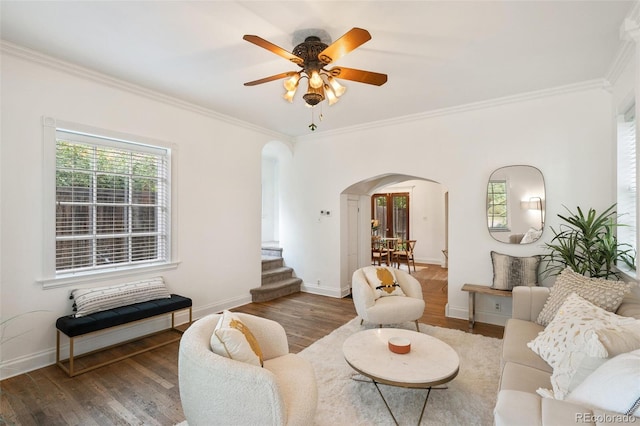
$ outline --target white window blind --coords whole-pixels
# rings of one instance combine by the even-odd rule
[[[636,135],[635,106],[632,106],[627,112],[619,117],[617,143],[618,147],[617,160],[617,173],[618,177],[617,194],[617,211],[619,216],[618,223],[625,225],[618,227],[617,234],[619,243],[627,244],[635,250],[637,239],[636,235],[637,195],[636,169],[637,165],[636,152]]]
[[[96,270],[114,269],[149,263],[163,263],[168,261],[168,207],[169,155],[168,149],[58,129],[56,133],[56,236],[55,263],[56,275]]]

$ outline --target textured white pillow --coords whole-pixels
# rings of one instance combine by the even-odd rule
[[[364,274],[375,295],[375,299],[386,296],[405,296],[405,294],[398,283],[393,268],[369,266],[364,268]]]
[[[262,352],[258,343],[254,336],[246,325],[240,321],[236,315],[226,309],[220,318],[212,335],[210,343],[213,352],[219,355],[235,360],[259,366],[263,366],[263,357]]]
[[[520,243],[521,244],[527,244],[532,243],[538,240],[541,236],[543,231],[542,230],[538,230],[531,228],[525,234]]]
[[[557,278],[555,284],[551,288],[549,296],[536,321],[540,325],[545,326],[550,323],[559,308],[563,303],[569,294],[576,293],[583,298],[604,309],[611,312],[615,312],[624,297],[630,290],[630,284],[623,281],[618,281],[595,278],[590,278],[577,273],[569,268],[565,268]]]
[[[93,313],[142,302],[172,297],[164,284],[163,277],[159,276],[154,278],[128,283],[103,287],[98,287],[83,289],[76,289],[71,292],[71,297],[74,301],[75,317],[82,317]]]
[[[621,332],[625,330],[622,326],[630,326],[638,321],[632,318],[621,317],[598,307],[572,292],[566,299],[549,325],[532,341],[527,344],[530,348],[548,363],[553,369],[551,380],[554,398],[563,400],[572,385],[578,385],[572,381],[581,368],[595,369],[599,364],[588,358],[606,358],[610,355],[600,339],[597,331],[604,329]]]
[[[606,410],[631,416],[640,416],[640,349],[628,353],[619,355],[607,361],[589,376],[568,395],[566,400],[579,403],[594,408]],[[636,421],[629,418],[629,423]]]
[[[535,286],[538,282],[538,268],[541,258],[540,256],[519,257],[511,256],[492,251],[491,254],[493,269],[493,281],[492,288],[502,290],[511,290],[516,286]]]

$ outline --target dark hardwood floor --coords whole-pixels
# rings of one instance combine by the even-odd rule
[[[173,425],[184,420],[178,388],[178,342],[168,345],[93,371],[71,378],[55,365],[33,371],[0,382],[0,425]],[[304,293],[299,293],[272,301],[245,305],[232,310],[269,318],[281,323],[287,332],[291,352],[297,353],[356,316],[352,300],[348,297],[338,299]],[[422,284],[426,302],[425,313],[419,322],[468,331],[468,321],[444,317],[447,294],[443,288],[447,283],[447,270],[434,265],[420,265],[414,275]],[[503,327],[476,322],[473,333],[502,338]],[[126,347],[114,348],[114,353],[130,349]],[[110,356],[108,351],[95,356]],[[143,345],[143,341],[131,345]]]

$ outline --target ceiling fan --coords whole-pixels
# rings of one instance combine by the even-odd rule
[[[307,78],[308,82],[307,92],[302,96],[307,105],[313,107],[327,98],[329,105],[333,105],[346,90],[337,80],[337,78],[380,86],[387,82],[387,75],[373,72],[339,66],[327,69],[325,67],[370,40],[371,36],[367,30],[359,28],[353,28],[330,45],[325,44],[318,36],[308,36],[290,52],[255,35],[244,35],[243,39],[272,52],[298,65],[302,70],[285,72],[249,82],[243,84],[247,87],[285,78],[284,86],[287,91],[284,97],[287,101],[292,102],[301,79]]]

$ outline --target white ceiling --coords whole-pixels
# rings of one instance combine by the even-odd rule
[[[255,34],[289,51],[293,48],[293,32],[319,27],[335,40],[354,26],[370,31],[372,39],[334,64],[389,74],[389,82],[380,87],[341,80],[349,90],[334,107],[323,103],[323,121],[316,120],[319,132],[420,113],[605,77],[620,47],[619,30],[624,17],[631,11],[636,0],[616,1],[483,1],[218,1],[0,1],[2,39],[198,105],[289,136],[310,134],[311,109],[305,107],[300,92],[292,105],[280,98],[284,92],[281,80],[247,88],[242,83],[286,71],[298,69],[297,65],[241,39],[244,34]]]

